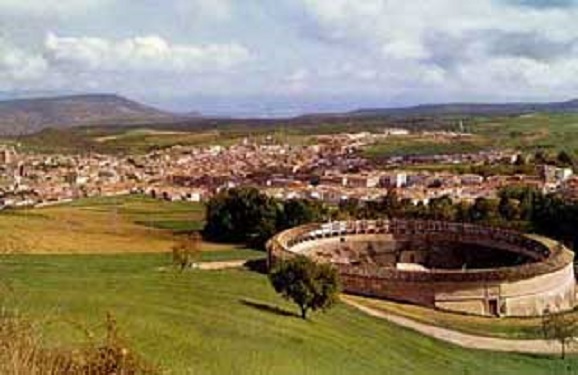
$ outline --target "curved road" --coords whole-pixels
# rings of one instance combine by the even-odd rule
[[[558,354],[562,351],[559,342],[553,341],[536,339],[532,340],[520,340],[486,337],[473,335],[435,326],[420,323],[410,319],[378,310],[361,304],[349,298],[345,295],[342,295],[341,300],[345,303],[367,314],[413,330],[425,335],[466,348],[496,351],[541,354]],[[567,353],[578,353],[578,347],[571,345],[567,347]]]

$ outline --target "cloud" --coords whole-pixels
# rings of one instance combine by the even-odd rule
[[[172,0],[175,11],[178,14],[197,19],[227,20],[233,16],[233,7],[230,0]],[[170,1],[167,1],[167,5],[171,6]]]
[[[42,57],[25,51],[16,47],[5,40],[0,40],[0,76],[4,82],[4,84],[8,84],[18,82],[24,82],[42,79],[47,70],[48,66],[46,62]]]
[[[380,71],[377,79],[389,89],[396,88],[400,91],[415,90],[461,91],[478,96],[484,96],[506,90],[510,93],[547,95],[559,88],[570,92],[578,86],[578,78],[574,66],[578,65],[578,28],[575,22],[578,12],[575,2],[559,0],[547,6],[547,1],[511,1],[485,0],[469,1],[437,0],[400,2],[391,0],[301,0],[309,21],[315,24],[316,39],[343,50],[342,57],[349,60],[352,55],[361,55],[372,65],[364,69]]]
[[[56,1],[36,0],[2,0],[0,3],[0,14],[5,15],[24,15],[30,17],[44,16],[67,15],[82,13],[86,12],[96,7],[102,7],[111,4],[114,0],[60,0]]]
[[[238,43],[196,45],[182,44],[173,44],[156,35],[144,36],[116,40],[94,37],[61,37],[50,32],[45,39],[45,55],[51,64],[71,69],[116,72],[124,71],[133,72],[143,71],[162,72],[192,72],[226,70],[248,61],[250,55],[248,49]]]
[[[571,7],[576,5],[576,0],[511,0],[510,3],[516,5],[531,7],[542,9],[547,8],[562,8]]]
[[[269,95],[370,97],[385,104],[392,98],[402,97],[414,102],[426,100],[464,100],[535,97],[558,98],[575,95],[578,83],[578,0],[481,0],[469,1],[447,0],[279,0],[274,2],[248,0],[242,3],[231,0],[61,0],[57,2],[34,0],[0,0],[0,81],[5,85],[110,91],[147,96],[152,85],[166,96],[184,91],[225,96],[248,95],[265,98]],[[182,88],[185,79],[195,83]]]

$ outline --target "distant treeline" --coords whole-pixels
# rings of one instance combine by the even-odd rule
[[[330,206],[316,200],[296,199],[281,201],[261,193],[255,188],[237,188],[226,190],[214,196],[208,203],[204,235],[211,240],[230,242],[242,242],[254,247],[263,248],[266,241],[274,234],[284,229],[307,223],[343,219],[411,218],[416,219],[468,222],[513,229],[545,235],[561,241],[571,248],[578,248],[578,203],[567,201],[554,194],[544,194],[535,188],[526,186],[518,186],[501,189],[498,199],[478,198],[472,204],[464,201],[455,202],[446,196],[429,200],[427,204],[421,203],[415,204],[409,199],[400,199],[394,191],[376,201],[365,201],[353,199],[345,200],[336,206]]]

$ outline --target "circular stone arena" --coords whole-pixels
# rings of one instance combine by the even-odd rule
[[[573,260],[574,254],[562,245],[552,240],[519,232],[468,224],[431,221],[382,220],[378,221],[344,221],[300,226],[278,233],[267,244],[269,264],[301,254],[318,261],[331,263],[339,270],[344,290],[350,293],[402,301],[439,309],[486,316],[538,316],[547,311],[554,312],[572,309],[576,304]]]

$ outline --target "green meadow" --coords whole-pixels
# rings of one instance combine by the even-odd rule
[[[53,346],[65,346],[82,339],[86,332],[100,333],[105,314],[110,311],[117,320],[121,331],[131,345],[149,360],[162,367],[169,374],[280,374],[481,374],[569,374],[578,366],[578,359],[572,358],[564,361],[557,358],[466,350],[443,343],[365,315],[342,304],[326,313],[314,314],[308,322],[295,316],[296,309],[275,294],[265,276],[248,270],[199,271],[179,272],[166,268],[168,260],[165,254],[129,254],[124,255],[14,255],[4,257],[0,263],[0,273],[7,288],[5,304],[16,308],[32,320],[38,321],[46,343]]]

